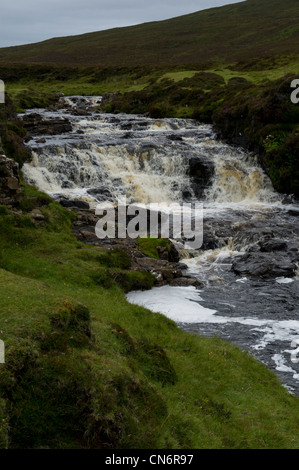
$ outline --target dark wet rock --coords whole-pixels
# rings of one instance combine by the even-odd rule
[[[205,189],[212,183],[212,179],[214,174],[214,167],[213,162],[207,159],[206,156],[198,157],[200,156],[191,156],[188,162],[189,168],[189,172],[191,179],[191,186],[193,190],[196,197],[201,198],[203,197]]]
[[[159,246],[156,248],[160,259],[163,260],[168,260],[169,254],[168,256],[168,251],[166,247],[159,247]]]
[[[19,165],[13,160],[6,157],[1,146],[1,140],[0,143],[0,204],[11,206],[14,206],[19,199],[21,193],[18,170],[19,172]]]
[[[188,189],[184,189],[182,192],[182,196],[184,200],[190,200],[192,197],[193,196],[191,191]]]
[[[94,197],[98,200],[101,201],[106,201],[104,200],[111,201],[112,201],[113,197],[109,189],[110,188],[108,188],[104,186],[100,186],[99,188],[94,188],[87,190],[88,194],[89,194]]]
[[[103,244],[106,245],[117,245],[117,241],[116,241],[112,239],[105,239],[104,241],[103,239]]]
[[[77,218],[77,219],[74,223],[75,225],[79,227],[83,227],[84,226],[88,228],[89,230],[94,231],[94,228],[99,219],[98,216],[96,216],[94,212],[88,209],[79,209],[75,207],[71,208],[76,212]]]
[[[273,253],[269,253],[257,252],[247,253],[233,261],[232,269],[236,274],[259,278],[293,277],[294,278],[297,267],[297,263],[299,259],[298,253],[294,252],[293,256],[280,251]]]
[[[125,134],[124,134],[123,138],[126,139],[130,139],[134,138],[134,135],[132,133],[128,132]]]
[[[41,121],[43,119],[41,114],[37,113],[28,113],[30,114],[25,114],[22,119],[24,123],[32,121]]]
[[[178,141],[182,142],[183,140],[183,138],[181,136],[174,134],[171,135],[170,136],[169,134],[168,139],[174,141]]]
[[[287,247],[288,246],[286,241],[277,239],[272,239],[270,240],[259,242],[260,250],[263,252],[286,251]]]
[[[89,209],[89,203],[85,201],[79,200],[71,200],[64,198],[60,198],[62,199],[58,199],[58,201],[62,206],[66,208],[70,208],[74,207],[80,209]]]
[[[190,286],[198,287],[202,286],[202,283],[196,279],[192,278],[184,277],[181,277],[173,279],[169,282],[170,287],[171,286],[185,287]]]
[[[171,247],[169,252],[168,255],[168,260],[171,262],[179,262],[180,258],[179,252],[178,251],[172,243],[171,242]]]
[[[295,202],[295,200],[294,195],[291,195],[287,194],[286,196],[285,194],[281,202],[281,203],[285,205],[294,204]]]
[[[219,247],[220,243],[217,239],[211,236],[204,234],[203,239],[203,243],[201,248],[204,250],[213,250]]]
[[[159,257],[162,260],[166,260],[172,262],[179,262],[179,261],[180,258],[179,253],[173,244],[171,242],[171,247],[169,251],[168,250],[166,247],[160,246],[162,247],[158,246],[156,247]]]
[[[75,115],[76,116],[87,116],[91,115],[91,111],[90,110],[86,108],[87,107],[83,105],[81,106],[76,107],[71,110],[71,114]]]
[[[23,126],[27,133],[25,140],[26,141],[30,140],[32,137],[42,135],[54,135],[67,133],[72,130],[72,125],[68,119],[52,119],[42,120],[34,115],[32,116],[30,115],[25,117],[27,118],[23,120]]]
[[[85,240],[89,242],[96,241],[98,241],[98,239],[94,231],[93,232],[88,230],[81,230],[80,233],[83,238],[83,240]]]
[[[299,209],[290,209],[289,211],[288,209],[288,214],[295,217],[299,217]]]

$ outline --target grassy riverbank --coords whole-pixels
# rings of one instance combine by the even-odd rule
[[[117,279],[127,279],[127,287],[150,286],[150,280],[134,275],[117,263],[113,253],[104,256],[99,248],[83,245],[72,236],[70,229],[74,216],[32,188],[26,187],[22,201],[23,215],[12,214],[6,207],[0,207],[0,305],[1,337],[6,343],[6,365],[0,365],[0,441],[2,447],[35,447],[66,448],[71,447],[156,448],[298,448],[299,400],[288,394],[271,372],[244,352],[218,339],[207,339],[184,333],[170,320],[127,302]],[[44,221],[34,222],[27,212],[34,204],[45,216]]]

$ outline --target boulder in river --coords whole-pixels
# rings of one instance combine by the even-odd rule
[[[244,275],[255,278],[263,278],[294,277],[296,273],[297,265],[299,261],[299,254],[297,250],[287,252],[283,251],[267,252],[250,252],[240,257],[236,258],[232,265],[232,270],[239,275]]]
[[[40,119],[40,115],[35,114],[25,116],[23,120],[23,126],[27,133],[25,140],[28,141],[34,136],[53,135],[61,134],[66,133],[72,131],[72,126],[69,120],[64,118],[62,119]]]
[[[191,186],[194,192],[195,196],[201,199],[203,196],[205,190],[212,182],[213,177],[214,173],[214,166],[212,162],[204,156],[203,157],[197,156],[191,156],[189,159],[189,172],[191,180]]]

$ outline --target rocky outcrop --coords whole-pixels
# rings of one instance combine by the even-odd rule
[[[214,174],[214,164],[203,155],[202,158],[195,156],[191,156],[188,161],[189,167],[189,173],[191,181],[191,187],[194,191],[194,195],[201,200],[203,196],[206,189],[212,182]]]
[[[292,243],[285,240],[272,239],[261,242],[252,248],[249,252],[242,256],[235,259],[232,265],[232,270],[239,275],[245,275],[254,278],[262,278],[267,279],[281,277],[293,277],[295,276],[299,261],[299,252],[297,247]]]
[[[43,135],[53,135],[66,133],[72,131],[72,126],[69,120],[64,118],[62,119],[56,119],[44,120],[40,115],[36,113],[32,113],[24,116],[23,121],[23,127],[27,133],[24,141],[29,141],[33,137]]]
[[[2,148],[0,139],[0,205],[14,206],[19,197],[21,192],[20,188],[19,175],[19,165],[13,160],[6,157]]]
[[[169,251],[164,247],[157,247],[160,259],[156,259],[145,256],[138,247],[137,240],[128,238],[124,239],[108,239],[100,240],[95,233],[95,228],[98,218],[92,210],[79,208],[74,204],[70,209],[76,212],[77,218],[73,226],[73,232],[77,239],[87,244],[98,246],[107,251],[118,249],[125,252],[129,256],[131,263],[131,270],[152,273],[156,279],[156,285],[160,286],[165,284],[183,286],[193,285],[194,286],[201,284],[193,278],[184,274],[184,270],[188,267],[184,264],[180,263],[180,255],[172,243]]]

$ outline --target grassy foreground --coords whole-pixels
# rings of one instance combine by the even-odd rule
[[[100,248],[83,245],[72,236],[70,229],[74,214],[67,211],[33,188],[26,186],[20,204],[22,214],[11,213],[5,206],[0,206],[0,306],[1,338],[6,344],[6,364],[0,364],[0,447],[5,448],[214,448],[299,448],[299,399],[289,395],[272,372],[244,352],[218,339],[208,339],[185,333],[164,316],[130,304],[125,300],[123,285],[128,289],[150,287],[152,280],[138,273],[128,271],[128,262],[121,253],[102,252]],[[44,221],[34,222],[29,215],[32,205],[39,208],[45,217]]]

